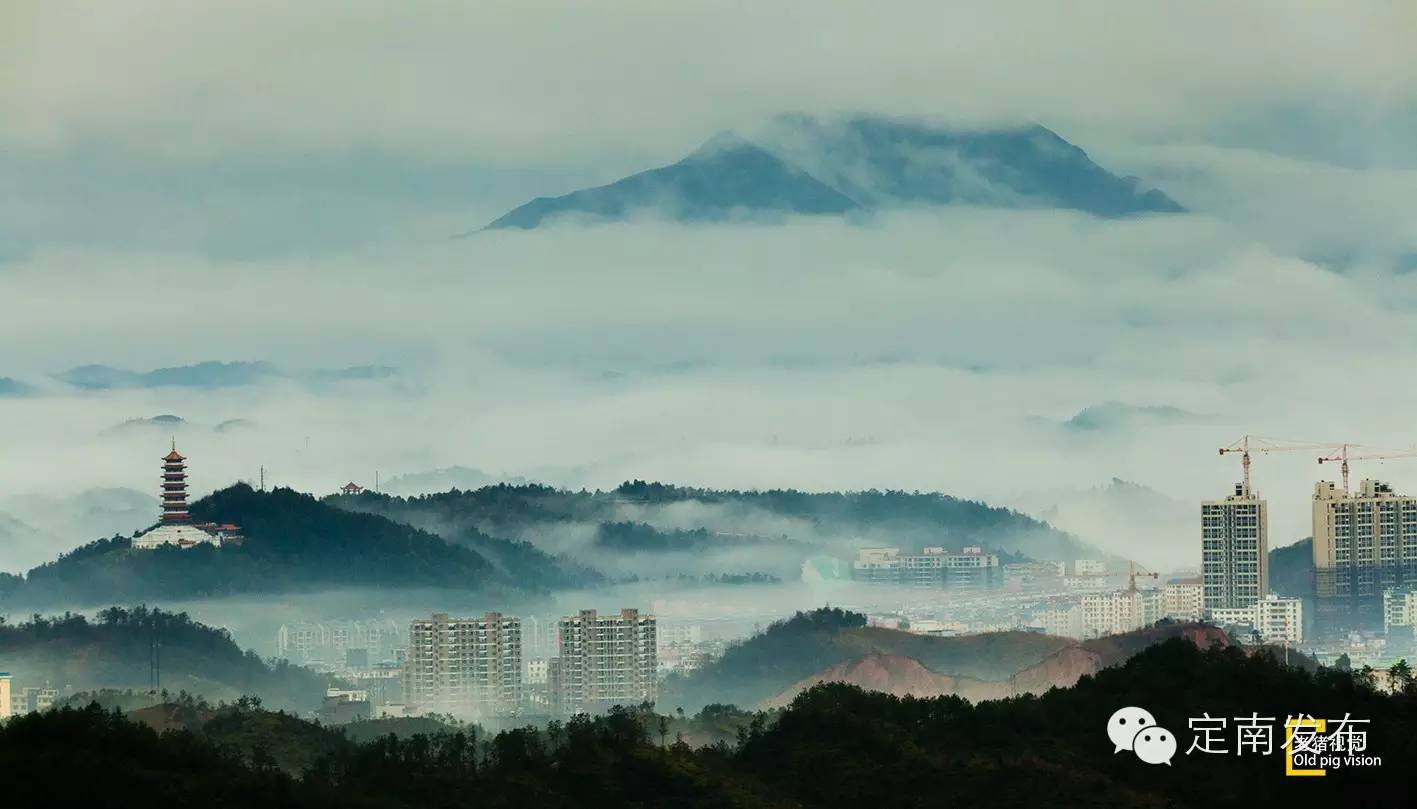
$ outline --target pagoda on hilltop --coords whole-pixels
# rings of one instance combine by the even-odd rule
[[[227,523],[209,523],[193,524],[188,509],[188,495],[186,458],[175,449],[175,439],[169,453],[163,457],[161,493],[162,512],[157,526],[133,538],[131,548],[149,551],[164,545],[174,545],[180,548],[189,548],[204,544],[218,546],[242,543],[240,527]]]

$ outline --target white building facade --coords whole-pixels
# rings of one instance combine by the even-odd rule
[[[1163,617],[1181,621],[1199,621],[1205,616],[1203,585],[1203,579],[1196,577],[1169,580],[1163,587]]]
[[[1153,590],[1124,590],[1101,593],[1091,593],[1081,596],[1082,625],[1083,637],[1097,637],[1133,631],[1160,620],[1162,609],[1162,591]]]
[[[1290,645],[1301,643],[1304,639],[1302,599],[1284,597],[1270,593],[1248,608],[1236,608],[1211,610],[1208,616],[1209,620],[1222,627],[1237,628],[1241,631],[1240,640],[1247,640],[1246,632],[1256,634],[1261,642]]]
[[[1206,501],[1201,504],[1202,570],[1203,599],[1205,611],[1246,608],[1252,607],[1268,590],[1267,503],[1246,488],[1246,484],[1236,484],[1234,494],[1222,500]]]
[[[1363,480],[1356,492],[1347,493],[1330,481],[1317,482],[1313,501],[1313,555],[1317,597],[1356,596],[1377,597],[1386,589],[1417,582],[1417,497],[1397,494],[1388,484],[1374,480]]]
[[[559,656],[550,661],[548,667],[548,685],[553,713],[561,715],[601,712],[614,705],[635,705],[657,699],[657,624],[655,616],[641,613],[634,609],[623,609],[617,614],[600,614],[595,610],[582,610],[576,615],[561,618],[559,622]]]
[[[860,581],[882,584],[894,584],[924,588],[990,586],[1002,584],[1002,571],[997,554],[987,553],[979,546],[966,546],[958,552],[950,552],[942,546],[925,547],[919,554],[904,554],[897,548],[866,548],[858,551],[858,557],[853,566],[853,577]]]
[[[452,618],[439,612],[430,618],[411,621],[404,672],[404,697],[407,704],[421,711],[445,712],[464,717],[489,718],[515,715],[521,708],[523,682],[521,621],[517,618],[489,612],[481,618]]]

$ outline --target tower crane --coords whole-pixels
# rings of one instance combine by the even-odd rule
[[[1349,449],[1372,449],[1365,448],[1361,445],[1346,443],[1338,446],[1337,451],[1322,455],[1317,459],[1320,464],[1337,461],[1341,462],[1341,470],[1343,490],[1346,495],[1349,491],[1350,483],[1350,461],[1363,460],[1382,460],[1413,457],[1417,457],[1417,448],[1410,448],[1402,450],[1373,450],[1358,454],[1349,454]]]
[[[1137,576],[1148,577],[1154,580],[1159,578],[1158,574],[1138,565],[1134,561],[1129,561],[1129,568],[1128,587],[1126,593],[1137,593],[1136,582]]]
[[[1219,455],[1240,453],[1242,457],[1243,483],[1243,492],[1248,495],[1251,490],[1251,478],[1250,471],[1251,461],[1250,452],[1267,453],[1318,450],[1326,454],[1331,454],[1335,447],[1346,446],[1335,443],[1325,443],[1298,441],[1268,438],[1246,434],[1242,438],[1228,446],[1219,449]]]

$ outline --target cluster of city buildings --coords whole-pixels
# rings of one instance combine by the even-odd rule
[[[1417,597],[1411,593],[1417,584],[1417,497],[1399,494],[1390,485],[1376,480],[1363,480],[1354,492],[1327,480],[1316,483],[1312,499],[1313,622],[1324,635],[1412,626],[1417,616]],[[1233,493],[1223,500],[1202,502],[1202,564],[1205,605],[1210,616],[1221,621],[1246,617],[1252,609],[1257,631],[1286,619],[1299,607],[1269,593],[1267,502],[1251,490],[1248,481],[1236,485]]]
[[[472,618],[454,618],[442,613],[410,623],[404,669],[405,709],[411,713],[449,713],[486,719],[532,712],[560,716],[603,711],[611,706],[654,702],[658,693],[657,624],[655,617],[630,608],[609,615],[586,609],[556,622],[557,655],[523,665],[523,622],[520,618],[494,613]]]
[[[1201,575],[1158,582],[1154,574],[1140,574],[1133,568],[1120,584],[1115,566],[1098,559],[1001,563],[998,556],[970,546],[955,552],[932,546],[914,554],[894,547],[863,548],[851,568],[856,581],[931,589],[1001,589],[999,596],[1035,594],[1032,600],[1019,598],[1013,622],[1052,634],[1082,639],[1132,631],[1164,619],[1215,622],[1241,641],[1294,645],[1305,640],[1304,600],[1271,593],[1268,579],[1267,504],[1240,483],[1228,498],[1201,503]],[[1403,579],[1402,560],[1417,562],[1417,498],[1399,498],[1384,485],[1367,480],[1356,494],[1345,495],[1331,484],[1320,484],[1315,495],[1315,552],[1319,596],[1345,596],[1386,584],[1390,593],[1383,610],[1388,623],[1417,624],[1417,598],[1389,588]],[[951,635],[957,630],[946,623],[910,620],[911,631]],[[1376,565],[1374,570],[1359,572],[1361,565]]]
[[[962,587],[994,587],[1003,583],[999,557],[986,552],[979,546],[968,546],[955,553],[938,546],[926,547],[919,553],[902,553],[898,547],[865,548],[860,550],[853,566],[853,578],[863,582],[926,588]]]
[[[58,696],[57,690],[49,687],[33,687],[13,688],[11,675],[7,672],[0,671],[0,720],[15,716],[46,710],[53,706]]]
[[[1127,588],[1057,599],[1033,616],[1033,622],[1047,633],[1084,639],[1134,630],[1164,619],[1183,621],[1209,621],[1226,628],[1240,641],[1293,645],[1304,641],[1305,625],[1302,599],[1270,593],[1268,570],[1267,503],[1255,496],[1243,482],[1226,498],[1201,503],[1201,576],[1174,578],[1159,586],[1137,586],[1135,573],[1129,577]]]
[[[379,662],[395,658],[403,645],[403,634],[400,624],[390,619],[378,619],[313,621],[303,620],[283,624],[278,628],[276,640],[277,653],[282,658],[320,670],[359,670]]]

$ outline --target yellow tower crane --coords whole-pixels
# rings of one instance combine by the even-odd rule
[[[1228,446],[1219,449],[1219,455],[1241,453],[1243,477],[1243,493],[1247,495],[1251,493],[1251,453],[1267,453],[1306,451],[1319,451],[1327,455],[1333,453],[1336,447],[1350,446],[1337,443],[1326,443],[1268,438],[1246,434],[1242,438]]]
[[[1159,579],[1158,573],[1150,571],[1134,562],[1129,561],[1129,570],[1128,587],[1126,593],[1137,593],[1136,580],[1137,576],[1147,577],[1155,580]]]
[[[1350,489],[1350,461],[1367,460],[1382,460],[1417,457],[1417,448],[1411,448],[1399,450],[1381,450],[1363,447],[1363,445],[1345,443],[1338,446],[1336,451],[1332,451],[1318,458],[1319,464],[1340,461],[1343,491],[1346,495]],[[1351,449],[1364,450],[1361,454],[1350,454]]]

